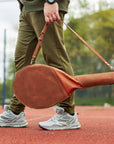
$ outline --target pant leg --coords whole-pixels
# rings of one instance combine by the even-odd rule
[[[31,58],[37,43],[37,38],[33,28],[32,27],[26,20],[24,14],[24,12],[22,12],[20,16],[20,22],[19,26],[18,35],[17,43],[15,53],[15,65],[16,73],[20,70],[26,66],[30,64]],[[24,111],[25,106],[21,103],[18,100],[15,95],[14,95],[11,100],[10,109],[12,111],[17,114],[23,111]]]
[[[73,75],[73,72],[69,58],[64,44],[63,26],[63,24],[62,22],[58,23],[59,22],[55,22],[50,25],[49,24],[45,34],[41,45],[44,57],[45,60],[48,65],[55,67],[62,70],[70,75]],[[38,36],[40,32],[41,32],[43,27],[45,23],[43,12],[32,12],[28,14],[28,18],[33,27],[35,31],[37,36]],[[65,110],[67,112],[71,114],[75,113],[74,112],[74,93],[73,93],[70,98],[67,99],[59,104],[59,106],[63,107]],[[63,20],[64,16],[64,14],[65,13],[61,12],[60,13],[61,20]]]

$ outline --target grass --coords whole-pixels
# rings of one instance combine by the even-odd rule
[[[79,98],[81,97],[76,97],[75,99],[75,103],[76,105],[89,106],[102,106],[106,103],[111,104],[109,105],[114,106],[114,97],[85,97]]]

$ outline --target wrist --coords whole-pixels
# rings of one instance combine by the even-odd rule
[[[48,4],[53,4],[59,0],[45,0],[45,2],[50,3]]]

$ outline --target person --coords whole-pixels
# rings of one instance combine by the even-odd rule
[[[20,5],[21,12],[20,14],[18,36],[16,48],[15,53],[15,65],[16,73],[26,66],[30,64],[31,59],[37,43],[38,42],[38,38],[45,24],[45,23],[49,24],[43,39],[42,42],[41,46],[43,54],[43,56],[45,60],[48,65],[59,69],[65,72],[70,75],[73,75],[73,72],[69,58],[64,44],[63,25],[63,23],[64,17],[67,12],[69,3],[69,0],[18,0],[18,1]],[[53,130],[76,129],[81,127],[77,117],[77,113],[75,113],[74,92],[70,97],[62,102],[60,102],[56,108],[56,113],[53,117],[48,120],[43,122],[39,122],[39,125],[42,129]],[[25,107],[23,104],[19,102],[15,95],[14,95],[11,100],[10,106],[6,106],[4,107],[4,111],[0,116],[0,126],[3,127],[26,127],[28,124],[25,117],[24,111]]]

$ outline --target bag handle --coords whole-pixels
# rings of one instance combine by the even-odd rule
[[[42,40],[47,28],[48,24],[46,23],[44,26],[44,27],[39,37],[38,42],[36,46],[35,50],[32,57],[30,64],[33,64],[36,58],[40,44],[41,44]]]

